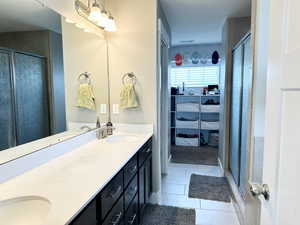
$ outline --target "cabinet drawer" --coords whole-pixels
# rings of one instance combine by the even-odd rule
[[[138,158],[139,164],[139,168],[142,165],[147,158],[152,152],[152,143],[151,138],[142,148],[138,153],[139,160]]]
[[[100,195],[100,216],[101,220],[103,220],[108,212],[112,207],[123,192],[123,170],[117,174],[106,186],[103,190]]]
[[[129,207],[125,215],[124,222],[125,225],[138,225],[138,195],[136,195],[133,201]]]
[[[130,203],[136,194],[138,190],[138,179],[136,174],[134,178],[132,181],[131,181],[124,193],[125,209],[125,211],[128,207]]]
[[[102,224],[103,225],[123,225],[124,223],[124,217],[123,202],[123,198],[120,198],[116,205],[115,205],[106,218]]]
[[[126,187],[127,186],[129,182],[132,178],[137,172],[138,168],[137,167],[137,155],[135,155],[126,165],[124,168],[124,187]]]

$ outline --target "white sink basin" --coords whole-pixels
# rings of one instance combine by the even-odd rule
[[[110,136],[105,139],[108,142],[114,143],[119,142],[136,142],[138,139],[138,137],[134,135],[129,135],[115,134],[117,135]]]
[[[13,198],[8,200],[0,201],[0,216],[1,224],[10,225],[43,225],[47,219],[47,217],[51,207],[51,203],[46,199],[41,197],[35,196],[27,196],[25,197]]]

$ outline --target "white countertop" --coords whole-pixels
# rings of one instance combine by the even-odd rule
[[[105,139],[101,140],[95,140],[78,148],[43,165],[12,179],[0,185],[0,201],[12,198],[26,196],[37,196],[45,198],[49,200],[51,204],[51,208],[45,225],[61,225],[68,224],[101,190],[117,173],[154,133],[150,131],[135,133],[131,130],[129,134],[133,134],[138,137],[136,140],[128,142],[107,142]],[[121,131],[120,134],[128,134]]]

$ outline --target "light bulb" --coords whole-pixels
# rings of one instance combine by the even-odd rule
[[[108,20],[107,19],[107,23],[105,29],[105,30],[111,32],[115,32],[117,30],[116,25],[114,18],[110,16]]]
[[[97,3],[93,3],[92,7],[90,11],[90,13],[88,19],[94,22],[97,22],[101,20],[102,16],[100,8],[98,4]]]
[[[106,11],[104,10],[100,13],[102,14],[102,18],[99,20],[98,25],[105,28],[107,26],[109,19],[109,17]]]
[[[65,22],[69,23],[73,23],[75,22],[70,19],[66,18],[65,17]]]

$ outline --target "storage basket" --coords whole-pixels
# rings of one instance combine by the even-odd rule
[[[202,121],[201,122],[201,129],[204,130],[219,130],[219,121],[214,122]]]
[[[219,113],[220,111],[220,105],[201,105],[201,112],[208,113]]]
[[[177,106],[177,112],[199,112],[200,110],[200,105],[197,103],[178,103]]]
[[[199,122],[198,120],[194,121],[190,121],[186,120],[187,121],[179,120],[177,118],[176,123],[176,128],[191,128],[198,129],[199,127]]]
[[[196,148],[199,144],[198,142],[199,138],[190,138],[176,137],[176,145],[179,146],[196,146]]]
[[[219,134],[217,133],[210,133],[209,136],[208,141],[208,145],[212,147],[218,147],[219,141]]]

